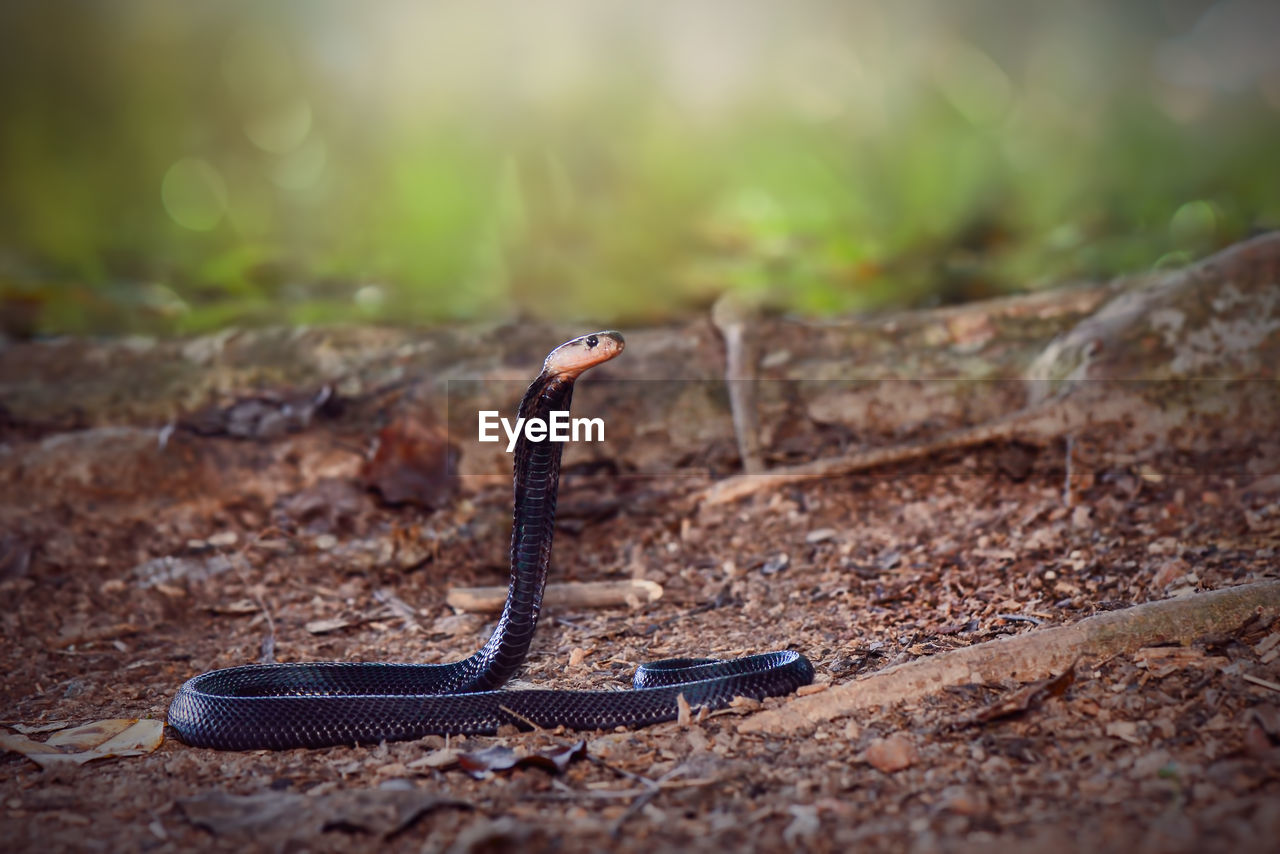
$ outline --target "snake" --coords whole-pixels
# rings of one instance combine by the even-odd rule
[[[563,444],[547,431],[521,429],[513,453],[514,510],[510,547],[510,579],[504,608],[488,641],[468,658],[446,664],[332,661],[250,664],[209,671],[187,680],[168,708],[167,723],[190,746],[234,750],[311,748],[416,739],[429,735],[492,734],[505,725],[529,729],[609,730],[638,727],[674,720],[694,709],[719,710],[741,696],[756,700],[789,694],[812,681],[815,671],[806,656],[789,649],[726,659],[703,657],[672,658],[640,665],[629,689],[568,690],[542,689],[501,690],[525,662],[539,617],[551,557]],[[620,332],[606,331],[578,337],[553,349],[519,404],[518,417],[547,421],[553,412],[568,414],[575,382],[584,372],[621,354],[625,342]]]

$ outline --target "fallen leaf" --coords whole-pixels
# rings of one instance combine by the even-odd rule
[[[1062,696],[1074,680],[1074,665],[1059,675],[1027,685],[1001,700],[963,718],[954,725],[959,727],[988,722],[1020,714],[1038,706],[1046,699],[1053,696]]]
[[[1119,738],[1128,742],[1135,744],[1141,743],[1137,736],[1137,724],[1132,721],[1112,721],[1106,725],[1105,732],[1108,736]]]
[[[52,732],[64,729],[71,725],[69,721],[57,721],[36,725],[28,725],[17,723],[8,725],[17,732],[24,734],[37,734],[47,732]]]
[[[514,768],[537,767],[555,774],[564,771],[573,759],[586,755],[586,740],[580,740],[569,745],[559,746],[545,751],[520,754],[508,747],[501,745],[495,745],[480,751],[457,754],[457,764],[477,779],[484,779],[496,772]]]
[[[543,768],[554,773],[563,772],[574,759],[586,756],[586,740],[580,740],[572,744],[559,748],[533,754],[523,759],[520,764]]]
[[[349,621],[343,618],[335,617],[309,621],[303,626],[310,634],[325,634],[345,628],[351,625]]]
[[[425,756],[408,763],[407,768],[414,769],[425,767],[438,769],[457,764],[461,751],[451,748],[441,748],[433,751]]]
[[[457,758],[459,766],[478,779],[489,776],[492,772],[511,769],[516,766],[519,758],[513,749],[502,745],[495,745],[479,751],[459,754]]]
[[[234,795],[219,790],[176,801],[187,820],[220,836],[245,837],[268,842],[279,850],[290,840],[306,841],[330,830],[358,830],[388,838],[406,829],[426,813],[442,807],[471,808],[466,802],[415,789],[355,789],[335,792],[315,797],[295,793],[270,791],[251,795]]]
[[[44,768],[71,765],[80,765],[93,760],[114,757],[143,755],[154,751],[163,741],[163,721],[151,719],[107,719],[57,732],[44,743],[35,741],[22,734],[0,734],[0,747],[25,755]]]
[[[480,629],[483,622],[482,618],[474,614],[464,613],[444,616],[437,619],[432,623],[431,631],[436,634],[440,634],[452,637],[459,637],[472,634]]]
[[[448,432],[438,421],[433,410],[425,405],[399,415],[380,432],[376,454],[365,466],[362,475],[365,484],[379,493],[384,501],[390,504],[412,503],[427,509],[435,509],[447,502],[455,490],[459,448],[449,441]]]
[[[1145,667],[1154,676],[1162,678],[1182,669],[1193,666],[1212,666],[1225,665],[1228,661],[1223,657],[1207,657],[1203,650],[1187,647],[1175,646],[1173,647],[1148,647],[1140,649],[1134,654],[1135,663]]]
[[[1162,589],[1172,584],[1186,575],[1191,569],[1190,565],[1182,558],[1174,557],[1159,564],[1152,578],[1153,587]]]

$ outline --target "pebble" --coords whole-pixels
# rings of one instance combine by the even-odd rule
[[[902,733],[895,733],[887,737],[873,740],[867,749],[866,757],[869,764],[885,773],[893,773],[909,767],[919,758],[914,744]]]

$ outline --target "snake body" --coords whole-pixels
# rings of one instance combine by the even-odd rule
[[[491,638],[469,658],[445,664],[323,662],[246,665],[211,671],[192,678],[182,686],[168,710],[168,723],[189,745],[226,749],[279,749],[412,739],[429,734],[490,734],[502,726],[591,729],[646,725],[677,718],[681,694],[690,707],[722,708],[738,695],[757,699],[789,693],[812,680],[813,668],[804,656],[791,651],[770,652],[731,660],[704,658],[668,659],[639,667],[631,691],[497,690],[524,664],[537,622],[550,559],[563,442],[529,439],[523,430],[514,451],[514,510],[511,549],[511,575],[507,601]],[[619,354],[624,346],[621,334],[602,332],[572,340],[554,349],[520,403],[519,416],[548,419],[550,412],[569,409],[575,380],[582,372]]]

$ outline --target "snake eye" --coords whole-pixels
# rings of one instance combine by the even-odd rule
[[[595,335],[591,335],[586,338],[585,343],[588,349],[594,349],[598,344],[598,337]]]

